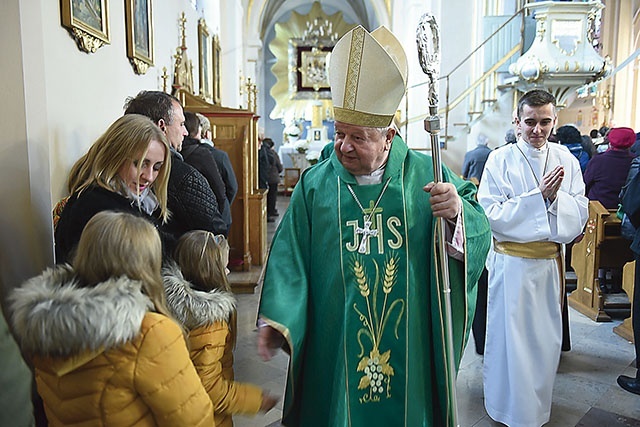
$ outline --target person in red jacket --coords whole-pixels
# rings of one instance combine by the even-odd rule
[[[586,195],[591,200],[599,200],[606,209],[617,209],[619,201],[619,193],[626,180],[633,157],[629,150],[635,141],[635,134],[633,130],[627,127],[612,128],[606,136],[610,147],[604,152],[596,155],[589,162],[583,176],[586,188]]]

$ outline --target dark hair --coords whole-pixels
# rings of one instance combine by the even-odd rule
[[[140,114],[149,117],[156,125],[162,118],[167,124],[171,124],[173,119],[173,110],[174,102],[181,104],[177,98],[164,92],[158,91],[141,91],[134,97],[128,97],[125,102],[125,114],[132,114],[130,113]]]
[[[521,118],[524,106],[527,105],[531,107],[539,107],[550,104],[554,105],[554,111],[556,104],[556,100],[554,96],[550,93],[544,90],[535,89],[527,92],[521,98],[518,103],[518,118]]]
[[[597,138],[601,136],[598,131],[597,129],[592,129],[590,132],[590,137],[593,138]]]
[[[200,125],[200,121],[196,114],[188,111],[184,111],[185,121],[185,126],[189,134],[189,137],[194,138],[198,132]]]
[[[274,143],[272,139],[270,138],[264,138],[262,141],[262,143],[271,148],[274,146]]]
[[[566,125],[559,127],[556,133],[557,138],[559,143],[564,144],[581,144],[582,140],[581,136],[580,131],[573,126],[569,125]]]
[[[598,131],[601,136],[606,136],[610,129],[610,128],[606,126],[602,126]]]

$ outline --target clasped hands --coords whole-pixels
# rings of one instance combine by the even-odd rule
[[[558,191],[562,183],[564,176],[564,168],[562,165],[558,165],[552,170],[543,176],[542,182],[540,184],[538,188],[540,189],[543,198],[551,202],[555,201]]]

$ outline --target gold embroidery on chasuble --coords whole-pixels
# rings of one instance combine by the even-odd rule
[[[339,192],[340,215],[343,233],[343,276],[346,288],[347,308],[346,331],[347,383],[352,402],[362,405],[375,405],[378,410],[389,410],[388,406],[381,404],[394,402],[394,393],[404,393],[406,385],[405,373],[407,360],[406,347],[407,276],[406,271],[407,260],[400,256],[406,244],[406,229],[402,218],[404,213],[396,203],[384,207],[385,197],[390,196],[395,190],[388,189],[389,179],[380,190],[373,190],[358,195],[347,183],[344,193]],[[349,192],[352,198],[343,199]]]
[[[350,269],[355,279],[360,297],[362,297],[352,305],[361,325],[357,331],[357,341],[360,351],[358,355],[359,360],[356,370],[362,373],[359,380],[358,389],[363,391],[359,398],[359,403],[379,402],[392,396],[391,380],[395,373],[392,358],[391,349],[381,347],[384,334],[393,334],[396,340],[399,339],[398,331],[405,309],[405,301],[399,297],[395,299],[390,295],[396,283],[398,272],[398,256],[393,250],[391,255],[385,258],[381,273],[377,260],[373,260],[365,266],[365,257],[353,253]],[[373,266],[374,272],[372,277],[368,267]]]

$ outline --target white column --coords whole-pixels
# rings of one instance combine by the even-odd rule
[[[222,105],[236,108],[241,105],[246,105],[246,101],[243,103],[240,96],[240,86],[239,77],[244,68],[243,59],[243,43],[244,39],[243,24],[243,10],[241,1],[232,1],[226,0],[220,3],[220,34],[221,56],[221,99]]]

